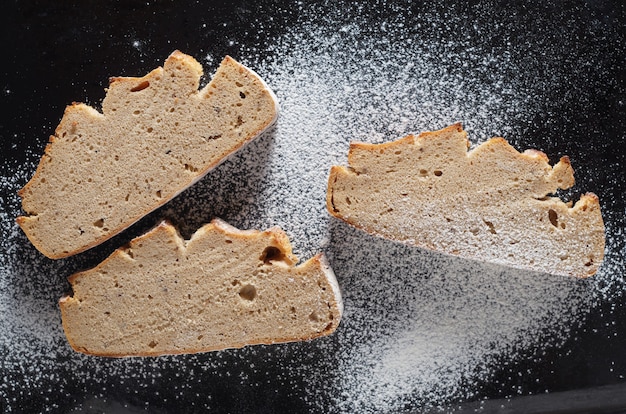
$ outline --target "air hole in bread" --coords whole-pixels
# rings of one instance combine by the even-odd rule
[[[246,97],[245,93],[240,91],[239,96],[240,94],[240,98],[245,99]]]
[[[158,343],[156,341],[152,340],[148,345],[150,348],[154,348],[156,347]]]
[[[479,229],[477,228],[473,228],[469,230],[471,231],[470,232],[475,236],[479,233]]]
[[[435,170],[433,173],[434,175],[439,177],[440,176],[442,175],[442,171],[440,170]]]
[[[238,116],[236,121],[234,125],[235,128],[239,128],[244,122],[241,116]]]
[[[243,299],[249,301],[251,301],[255,299],[257,294],[256,289],[253,285],[249,284],[248,284],[244,286],[239,290],[239,296]]]
[[[141,114],[141,111],[139,110],[135,110],[134,112],[133,110],[133,115],[137,115]]]
[[[320,318],[316,311],[313,311],[309,316],[309,320],[312,322],[317,322],[321,319]]]
[[[259,259],[266,264],[271,264],[272,261],[284,261],[285,257],[284,253],[278,248],[274,246],[269,246],[264,249]]]
[[[551,209],[549,209],[548,214],[550,222],[554,227],[558,227],[558,215],[555,210]]]
[[[339,212],[339,211],[336,207],[334,201],[334,194],[332,194],[330,198],[330,202],[332,206],[334,212]]]
[[[423,177],[428,175],[428,171],[424,169],[421,169],[419,173],[421,174],[419,175]]]
[[[492,222],[484,220],[483,220],[484,222],[488,227],[491,234],[497,234],[497,231],[496,231],[494,226]]]
[[[229,239],[227,239],[226,238],[225,243],[229,244],[233,243],[233,241]]]
[[[238,87],[242,87],[243,85],[243,84],[237,81],[236,80],[235,85]]]
[[[147,130],[148,134],[149,133],[153,132],[153,128],[152,127],[148,127]]]
[[[161,190],[157,190],[159,191],[156,191],[156,197],[158,198],[162,198],[162,194]]]
[[[137,92],[145,89],[149,87],[150,85],[149,81],[143,81],[134,87],[130,89],[130,92]]]
[[[348,205],[351,205],[351,201],[349,197],[345,197],[347,198],[345,200]]]

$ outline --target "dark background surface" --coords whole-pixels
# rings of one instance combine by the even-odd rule
[[[263,58],[280,59],[267,47],[290,27],[300,24],[302,11],[318,10],[320,14],[346,12],[346,21],[350,21],[350,5],[304,2],[297,7],[286,2],[248,1],[219,2],[129,1],[117,3],[93,1],[72,2],[8,1],[3,4],[0,20],[2,66],[0,80],[2,111],[0,126],[1,159],[8,174],[39,158],[66,105],[74,100],[98,106],[110,75],[141,75],[158,66],[174,48],[196,56],[242,55],[242,45],[247,45]],[[542,55],[532,52],[559,38],[581,30],[580,43],[562,62],[564,72],[551,75],[567,76],[569,67],[584,64],[587,50],[602,48],[601,59],[592,63],[586,79],[588,91],[585,95],[572,97],[567,87],[554,90],[546,110],[528,122],[527,130],[537,135],[557,128],[594,142],[593,151],[584,156],[590,143],[583,139],[542,148],[549,155],[565,152],[578,160],[578,181],[604,195],[603,210],[618,218],[611,231],[621,226],[622,240],[617,242],[616,254],[624,251],[623,229],[626,153],[625,146],[626,114],[624,78],[626,74],[625,9],[621,1],[579,1],[533,5],[517,2],[491,2],[458,5],[442,2],[411,6],[416,12],[462,14],[468,23],[449,28],[447,32],[430,32],[426,25],[419,35],[442,39],[464,35],[479,36],[497,52],[504,39],[515,44],[516,59],[531,59],[528,69],[541,77]],[[301,385],[268,378],[267,373],[276,373],[272,363],[275,358],[288,358],[290,350],[282,348],[266,360],[257,359],[249,382],[267,384],[263,386],[247,386],[238,379],[216,378],[214,372],[196,371],[183,398],[169,372],[181,372],[173,367],[197,361],[183,356],[162,366],[148,363],[140,371],[153,382],[138,389],[127,378],[124,382],[90,380],[74,383],[69,379],[63,379],[63,393],[42,396],[28,393],[27,381],[22,390],[5,391],[2,409],[14,412],[39,412],[55,404],[57,413],[76,409],[88,412],[139,412],[146,408],[145,401],[150,400],[149,412],[191,412],[203,406],[205,395],[213,395],[212,405],[231,412],[301,412],[311,408],[302,399]],[[519,360],[497,372],[495,381],[483,384],[475,400],[498,400],[512,396],[510,390],[520,386],[522,395],[550,392],[573,391],[564,399],[536,403],[501,400],[483,406],[482,411],[498,411],[507,407],[514,411],[562,409],[574,412],[578,409],[570,404],[578,394],[594,401],[585,410],[616,412],[626,409],[626,309],[623,304],[624,293],[614,292],[611,301],[599,304],[567,343],[567,352],[551,350],[540,358],[530,349],[528,359]],[[617,170],[618,183],[603,181],[603,175],[585,177],[584,168],[601,164]],[[393,12],[385,2],[375,2],[360,12],[373,22]],[[246,353],[221,356],[236,371],[247,364]],[[507,22],[502,29],[489,33],[472,31],[476,24],[488,26],[494,20]],[[308,343],[299,347],[300,363],[313,366],[318,355],[306,353]],[[17,375],[3,367],[0,378]],[[105,256],[104,250],[90,259],[95,262]],[[461,405],[462,410],[478,409],[482,406]],[[529,375],[512,377],[510,373],[525,371]],[[593,388],[611,385],[596,393]],[[469,401],[453,401],[455,407]],[[541,15],[542,25],[533,23]],[[92,367],[97,372],[97,360]]]

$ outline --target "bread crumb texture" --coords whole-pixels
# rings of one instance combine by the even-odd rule
[[[336,279],[322,253],[299,265],[285,233],[278,228],[261,231],[241,231],[217,219],[198,230],[189,241],[183,240],[171,224],[164,222],[148,233],[132,241],[129,245],[119,249],[95,268],[69,277],[74,293],[60,300],[63,327],[70,345],[77,351],[88,354],[112,357],[194,353],[241,347],[247,345],[306,340],[330,334],[337,328],[343,311],[342,299]]]
[[[552,167],[545,153],[532,149],[520,153],[502,138],[492,138],[468,152],[470,142],[460,123],[441,130],[406,136],[396,141],[382,144],[351,143],[348,157],[349,167],[335,166],[331,168],[327,193],[327,208],[332,215],[372,234],[461,257],[550,273],[585,277],[595,274],[604,257],[605,235],[598,197],[591,193],[584,194],[573,206],[552,195],[559,189],[569,189],[574,183],[573,170],[566,156]]]
[[[81,252],[112,237],[149,212],[164,204],[204,175],[231,154],[270,126],[277,118],[278,108],[274,94],[256,74],[228,56],[223,61],[209,84],[198,91],[202,68],[195,59],[176,50],[166,59],[165,64],[141,78],[127,77],[112,78],[102,105],[102,113],[84,104],[73,104],[67,107],[60,123],[46,148],[34,176],[19,193],[26,216],[18,217],[18,223],[36,248],[50,258],[62,258]]]

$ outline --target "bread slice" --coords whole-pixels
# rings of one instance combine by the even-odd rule
[[[440,130],[407,136],[394,142],[379,144],[352,143],[348,157],[349,168],[335,166],[331,169],[327,192],[327,209],[332,215],[372,234],[453,255],[548,273],[585,277],[595,274],[603,259],[605,242],[604,227],[597,196],[588,192],[573,206],[549,195],[574,185],[573,169],[567,156],[551,167],[545,154],[534,149],[519,153],[502,138],[493,138],[468,152],[469,141],[460,123]]]
[[[141,78],[124,77],[112,78],[102,105],[102,113],[84,104],[73,104],[67,108],[61,121],[47,147],[34,176],[19,193],[25,215],[16,220],[35,247],[48,257],[56,259],[73,255],[101,243],[120,232],[151,211],[164,204],[222,162],[228,156],[268,128],[277,119],[278,107],[274,94],[256,74],[229,57],[224,59],[209,84],[198,90],[202,66],[188,55],[175,51],[166,60],[163,68],[158,68]]]
[[[182,240],[173,226],[164,222],[150,232],[134,240],[126,247],[119,249],[95,268],[69,277],[74,293],[60,300],[63,325],[69,343],[77,351],[88,354],[114,357],[193,353],[241,347],[247,345],[307,340],[330,334],[338,327],[343,309],[342,300],[336,279],[322,253],[295,267],[297,261],[286,234],[278,228],[261,231],[241,231],[217,219],[198,230],[189,241]]]

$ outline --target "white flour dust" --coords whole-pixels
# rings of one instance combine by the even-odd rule
[[[216,215],[241,228],[266,228],[277,224],[289,234],[295,252],[303,260],[320,251],[327,253],[339,281],[345,300],[345,317],[334,336],[309,343],[234,350],[200,356],[118,360],[93,359],[73,353],[65,343],[56,301],[68,288],[64,278],[84,266],[94,266],[105,254],[52,262],[32,249],[13,221],[20,210],[16,192],[32,174],[35,164],[5,166],[1,183],[3,205],[0,274],[0,349],[3,353],[2,372],[9,372],[0,389],[10,407],[31,392],[40,396],[103,383],[99,396],[105,399],[107,382],[134,383],[147,394],[166,367],[187,379],[173,394],[184,402],[203,372],[213,372],[214,378],[239,376],[243,387],[267,390],[255,379],[262,375],[261,360],[275,361],[274,378],[267,380],[277,393],[294,392],[312,410],[327,412],[391,412],[444,406],[481,397],[481,387],[493,381],[502,364],[541,349],[563,346],[594,303],[622,293],[623,289],[619,268],[623,268],[623,218],[609,216],[607,262],[593,281],[584,281],[533,273],[456,259],[371,237],[329,218],[324,205],[327,175],[331,165],[345,165],[349,141],[355,140],[378,143],[462,121],[474,145],[498,134],[516,144],[532,142],[536,148],[554,138],[533,139],[511,125],[523,124],[545,105],[538,97],[546,86],[517,74],[526,73],[510,52],[476,45],[466,38],[420,36],[419,27],[406,27],[402,16],[377,22],[376,36],[368,29],[370,20],[342,19],[336,10],[323,17],[301,21],[268,48],[273,59],[262,59],[243,47],[239,59],[260,74],[278,95],[282,113],[275,127],[155,214],[175,222],[186,236]],[[426,16],[422,24],[438,25],[444,34],[454,22],[443,16]],[[213,395],[207,390],[202,407],[212,408]],[[523,394],[523,389],[501,389],[503,395]],[[206,66],[220,59],[204,52]],[[57,385],[55,391],[46,389],[51,382]]]

